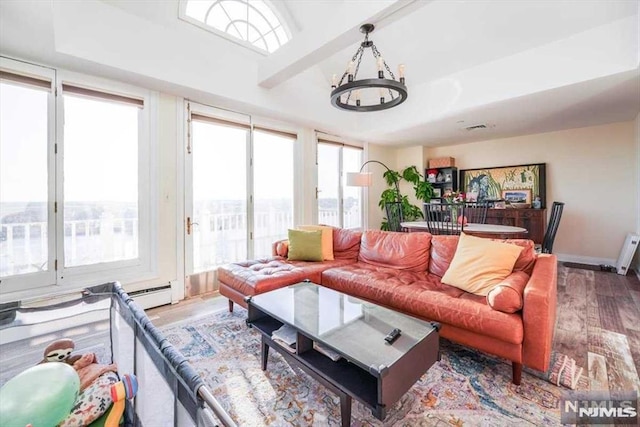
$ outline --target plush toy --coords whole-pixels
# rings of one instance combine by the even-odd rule
[[[138,383],[135,375],[130,375],[124,374],[121,382],[111,385],[111,395],[113,402],[112,407],[108,415],[105,423],[105,427],[118,427],[121,418],[124,413],[126,400],[131,399],[136,395],[138,388]]]
[[[45,348],[43,360],[39,363],[54,362],[63,362],[73,366],[74,363],[79,360],[81,356],[78,355],[70,356],[75,347],[73,340],[69,339],[61,339],[56,341],[55,341]]]

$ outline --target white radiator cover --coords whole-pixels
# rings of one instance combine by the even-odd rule
[[[617,274],[622,275],[626,275],[629,269],[630,264],[634,256],[636,250],[640,241],[640,235],[636,234],[628,234],[626,238],[620,254],[616,263],[616,268]]]
[[[167,284],[166,286],[158,287],[146,290],[131,292],[127,292],[139,306],[144,310],[172,303],[172,294],[171,285]]]

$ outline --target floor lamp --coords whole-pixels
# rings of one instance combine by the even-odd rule
[[[396,191],[397,201],[392,203],[385,203],[385,208],[387,216],[390,231],[402,231],[401,222],[403,221],[402,206],[402,199],[399,188],[399,183],[397,179],[394,179],[394,183]],[[369,160],[362,165],[358,173],[347,172],[347,186],[366,187],[370,187],[372,184],[372,172],[362,172],[365,166],[370,163],[376,163],[381,165],[389,172],[393,172],[383,163],[376,160]],[[393,214],[397,212],[397,216]]]

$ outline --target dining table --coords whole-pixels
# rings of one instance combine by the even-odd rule
[[[468,223],[461,228],[463,233],[479,237],[505,239],[524,238],[528,238],[528,230],[525,228],[507,225],[493,224]],[[401,227],[405,228],[409,232],[429,232],[429,225],[427,221],[414,221],[410,222],[402,222]]]

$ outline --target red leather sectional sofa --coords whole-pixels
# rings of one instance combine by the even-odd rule
[[[523,275],[526,282],[522,296],[522,309],[512,313],[495,310],[487,302],[487,297],[472,294],[442,283],[441,278],[449,267],[457,247],[458,236],[433,236],[428,233],[401,233],[378,231],[357,231],[333,229],[334,260],[321,262],[288,261],[286,257],[275,255],[271,258],[228,264],[219,268],[220,293],[229,299],[229,310],[233,309],[234,302],[246,307],[245,297],[290,285],[306,279],[330,288],[427,320],[433,320],[442,323],[441,336],[459,343],[512,361],[514,384],[520,384],[522,365],[546,372],[549,366],[556,311],[557,260],[554,255],[535,254],[533,241],[527,240],[505,240],[524,247],[514,267],[512,275]]]

